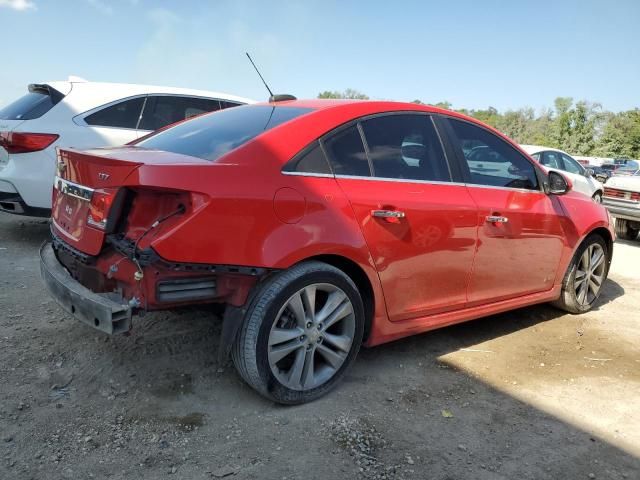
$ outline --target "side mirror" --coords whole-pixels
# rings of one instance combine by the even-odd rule
[[[567,193],[572,189],[572,185],[569,179],[560,173],[556,171],[550,171],[548,174],[548,191],[547,193],[555,195],[562,195]]]
[[[595,173],[595,171],[591,168],[586,168],[585,171],[585,176],[588,177],[593,177]]]

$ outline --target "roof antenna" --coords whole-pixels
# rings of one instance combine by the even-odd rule
[[[278,94],[274,95],[255,64],[248,52],[244,52],[253,66],[270,95],[269,99],[269,103],[289,100],[296,100],[295,96],[287,94]]]

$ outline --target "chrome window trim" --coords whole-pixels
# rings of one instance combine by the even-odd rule
[[[533,193],[547,195],[543,190],[537,189],[531,189],[519,188],[499,186],[495,186],[479,184],[466,183],[465,185],[468,187],[503,190],[514,191],[525,193]]]
[[[379,181],[385,182],[425,184],[442,185],[463,186],[477,188],[494,189],[512,191],[517,191],[523,193],[533,193],[546,195],[544,191],[527,189],[507,187],[482,185],[472,184],[460,182],[438,181],[424,180],[377,177],[348,175],[337,175],[303,172],[288,172],[282,171],[281,173],[285,175],[307,177],[330,178],[352,180]]]
[[[53,189],[54,188],[62,193],[84,201],[90,201],[94,193],[95,189],[81,185],[71,181],[62,178],[57,175],[54,179]],[[76,192],[81,192],[85,195],[81,195]]]
[[[330,178],[335,178],[334,174],[318,173],[307,172],[287,171],[282,171],[280,172],[284,175],[299,176],[309,177]]]
[[[444,185],[448,185],[465,186],[465,184],[463,183],[447,181],[423,180],[413,179],[400,179],[396,178],[376,177],[366,177],[350,175],[335,175],[335,179],[361,180],[374,181],[395,182],[425,184]]]

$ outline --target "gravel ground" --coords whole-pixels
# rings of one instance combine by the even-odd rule
[[[639,479],[640,471],[640,332],[638,328],[640,297],[640,242],[617,242],[613,267],[598,309],[582,316],[565,315],[546,305],[518,310],[362,351],[346,380],[328,396],[307,406],[283,407],[267,402],[242,383],[232,367],[215,363],[220,324],[214,312],[203,310],[153,314],[137,321],[131,336],[107,337],[67,317],[48,296],[40,282],[37,249],[49,232],[46,221],[0,215],[0,479],[126,478],[339,479]]]

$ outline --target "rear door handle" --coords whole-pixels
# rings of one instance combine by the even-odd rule
[[[508,222],[508,218],[503,216],[491,215],[486,217],[486,222],[489,223],[506,223]]]
[[[371,211],[371,215],[372,217],[383,218],[405,218],[405,214],[403,211],[393,210],[373,210]]]

